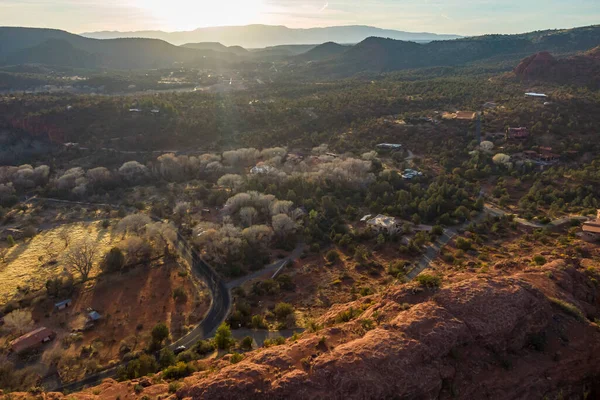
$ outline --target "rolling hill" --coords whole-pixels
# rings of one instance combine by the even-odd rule
[[[190,63],[196,65],[216,64],[235,60],[235,55],[228,53],[223,53],[212,50],[200,50],[175,46],[161,40],[136,38],[124,39],[100,40],[87,38],[59,30],[48,29],[0,27],[0,65],[29,64],[38,64],[62,66],[93,68],[138,69],[169,67],[177,63]]]
[[[231,53],[239,56],[243,56],[248,55],[249,51],[240,46],[225,46],[218,42],[202,42],[200,43],[187,43],[181,46],[181,47],[199,50],[208,50],[225,53]]]
[[[348,50],[351,46],[345,46],[332,42],[327,42],[312,49],[306,52],[295,57],[295,61],[301,61],[305,62],[326,60],[341,54]]]
[[[193,31],[174,32],[152,31],[118,32],[99,32],[83,33],[82,36],[98,39],[109,39],[129,37],[160,39],[176,45],[181,45],[187,43],[210,42],[218,42],[227,46],[238,45],[247,48],[261,48],[279,45],[298,44],[318,44],[330,41],[341,43],[357,43],[370,36],[387,37],[399,40],[418,41],[446,40],[459,38],[459,35],[441,35],[430,33],[415,33],[383,29],[367,26],[343,26],[303,29],[293,29],[282,26],[260,25],[214,27],[197,29]]]
[[[371,37],[333,58],[319,63],[313,63],[310,68],[310,72],[317,75],[337,77],[350,76],[363,72],[379,73],[398,70],[437,66],[454,66],[483,61],[497,57],[507,60],[519,61],[524,57],[539,51],[550,51],[560,53],[569,53],[586,50],[600,45],[600,25],[564,30],[541,31],[517,35],[490,35],[446,41],[436,41],[422,44],[397,40]]]

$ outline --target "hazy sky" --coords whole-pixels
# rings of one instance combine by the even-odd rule
[[[417,32],[422,31],[471,35],[486,33],[513,33],[552,28],[563,28],[596,24],[600,23],[600,0],[367,0],[185,0],[0,0],[0,26],[22,26],[58,28],[77,33],[101,30],[191,30],[197,27],[252,24],[256,23],[284,25],[300,28],[336,25],[370,25],[386,28]]]

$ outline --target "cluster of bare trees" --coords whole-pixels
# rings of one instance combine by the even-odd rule
[[[228,265],[235,263],[250,265],[261,262],[268,258],[269,251],[274,241],[291,241],[298,227],[296,220],[303,215],[303,211],[295,207],[291,201],[279,200],[274,196],[253,191],[236,194],[228,199],[223,210],[225,214],[224,223],[220,225],[212,223],[202,222],[195,227],[193,233],[195,242],[215,264]]]
[[[145,214],[132,214],[121,219],[115,228],[116,232],[123,235],[123,239],[117,246],[124,256],[126,264],[133,265],[150,260],[154,256],[171,254],[170,250],[177,239],[177,232],[175,226],[170,223],[153,221]],[[99,253],[98,243],[89,238],[76,241],[65,240],[67,248],[63,256],[63,261],[67,267],[78,274],[83,281],[87,280],[92,272],[99,264],[105,255]]]

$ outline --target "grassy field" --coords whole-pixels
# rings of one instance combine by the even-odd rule
[[[6,303],[20,293],[36,290],[43,288],[47,280],[62,273],[67,266],[64,262],[64,253],[66,249],[66,237],[71,244],[89,238],[97,242],[98,248],[97,254],[101,256],[121,239],[120,235],[113,236],[110,228],[106,229],[102,227],[100,221],[94,222],[81,222],[62,225],[52,229],[41,232],[32,239],[19,241],[8,251],[4,263],[0,263],[0,304]],[[93,271],[91,276],[95,275],[99,271]]]

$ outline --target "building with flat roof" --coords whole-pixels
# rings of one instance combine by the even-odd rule
[[[13,352],[19,353],[30,350],[32,350],[52,340],[56,337],[56,333],[53,331],[45,327],[41,327],[24,335],[16,339],[11,342],[11,348]]]
[[[596,219],[584,222],[582,226],[582,237],[584,240],[592,242],[600,240],[600,210],[598,210]]]

